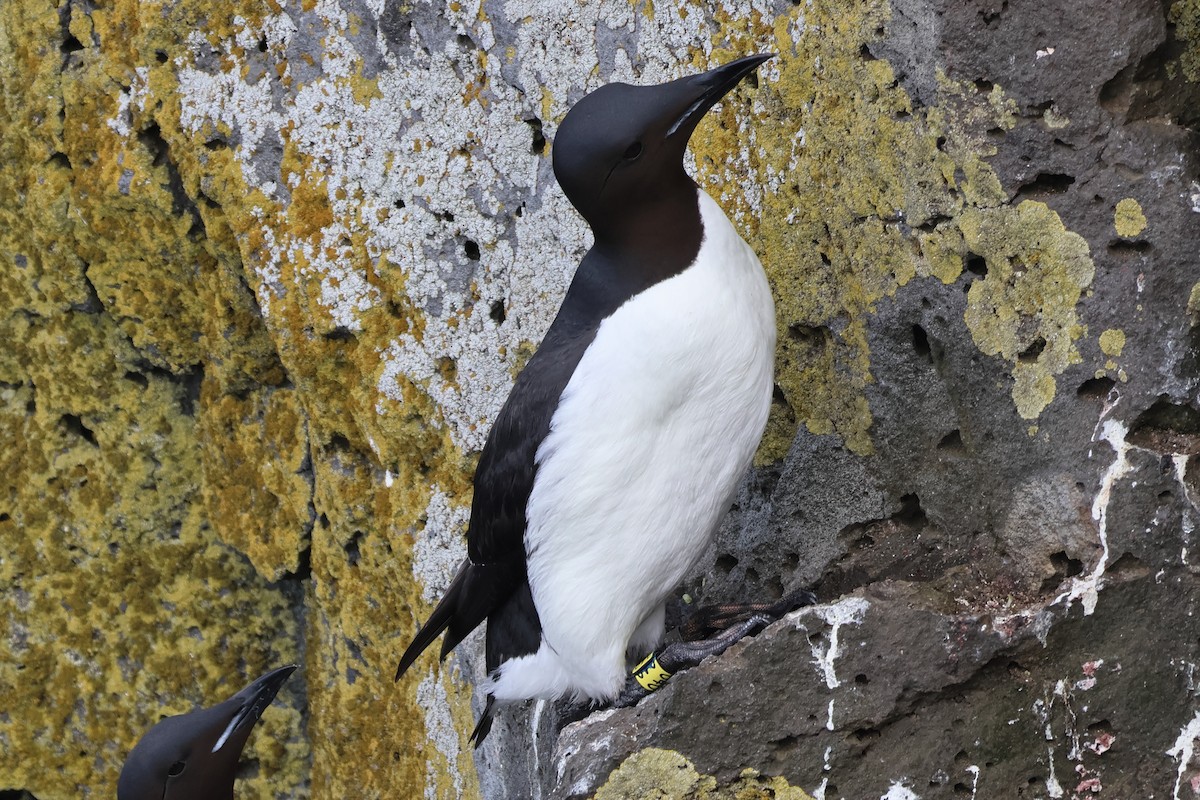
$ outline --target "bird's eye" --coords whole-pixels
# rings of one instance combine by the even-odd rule
[[[642,153],[643,148],[641,142],[634,142],[623,152],[623,158],[628,161],[635,161]]]
[[[169,768],[167,773],[168,777],[177,777],[183,773],[186,767],[186,762],[181,760],[180,760],[173,763]]]

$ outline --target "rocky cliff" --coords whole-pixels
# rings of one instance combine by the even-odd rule
[[[154,720],[230,693],[271,664],[303,664],[251,740],[240,798],[692,797],[940,798],[1195,797],[1200,789],[1200,580],[1193,540],[1200,502],[1200,1],[891,0],[712,3],[328,0],[5,0],[0,18],[0,621],[0,787],[45,799],[111,797],[123,754]],[[693,174],[742,229],[767,268],[778,307],[777,399],[763,445],[715,547],[682,591],[692,603],[760,599],[811,586],[823,600],[690,672],[637,706],[567,724],[550,703],[507,709],[481,751],[467,747],[482,664],[476,639],[443,665],[428,657],[398,686],[390,680],[398,655],[459,561],[474,459],[515,374],[546,330],[589,235],[552,180],[549,157],[556,126],[574,100],[606,81],[658,82],[761,50],[779,53],[703,123],[693,140]]]

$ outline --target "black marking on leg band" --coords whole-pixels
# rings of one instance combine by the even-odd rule
[[[672,675],[658,663],[656,654],[652,652],[635,669],[633,675],[636,681],[648,692],[652,692],[663,686]]]

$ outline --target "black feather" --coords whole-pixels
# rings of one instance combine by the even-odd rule
[[[481,746],[491,729],[493,720],[495,697],[489,694],[486,701],[485,707],[475,727],[469,737],[468,742],[473,742],[476,749]]]
[[[468,556],[429,619],[403,654],[396,673],[397,680],[442,632],[447,632],[440,654],[443,658],[487,618],[486,664],[489,675],[506,660],[538,651],[542,630],[526,574],[526,508],[537,475],[536,452],[547,435],[562,394],[601,322],[632,296],[682,270],[699,249],[698,213],[695,209],[694,247],[682,258],[656,258],[646,262],[628,262],[607,254],[597,246],[582,260],[557,316],[538,350],[519,376],[487,439],[476,470],[471,515],[467,534]],[[491,695],[472,737],[478,747],[490,729],[494,699]]]

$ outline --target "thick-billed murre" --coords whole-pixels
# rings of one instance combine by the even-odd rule
[[[118,780],[117,800],[232,800],[235,775],[243,748],[254,726],[287,679],[297,667],[293,665],[273,670],[253,682],[229,699],[215,706],[163,719],[151,728],[130,751]]]
[[[760,262],[715,202],[690,179],[682,163],[689,138],[703,114],[770,55],[754,55],[704,73],[655,86],[607,85],[582,98],[563,119],[553,143],[553,171],[567,198],[589,223],[596,241],[579,265],[556,319],[515,384],[489,435],[477,466],[468,534],[468,556],[444,596],[400,660],[397,680],[442,631],[443,657],[486,618],[487,706],[472,737],[479,743],[489,730],[493,701],[570,697],[576,700],[613,701],[636,685],[627,666],[627,651],[650,651],[663,640],[665,601],[707,548],[763,433],[772,397],[776,329],[772,296]],[[763,621],[757,617],[707,643],[688,643],[661,661],[697,663]],[[656,687],[665,672],[649,661],[638,670],[642,687]]]

